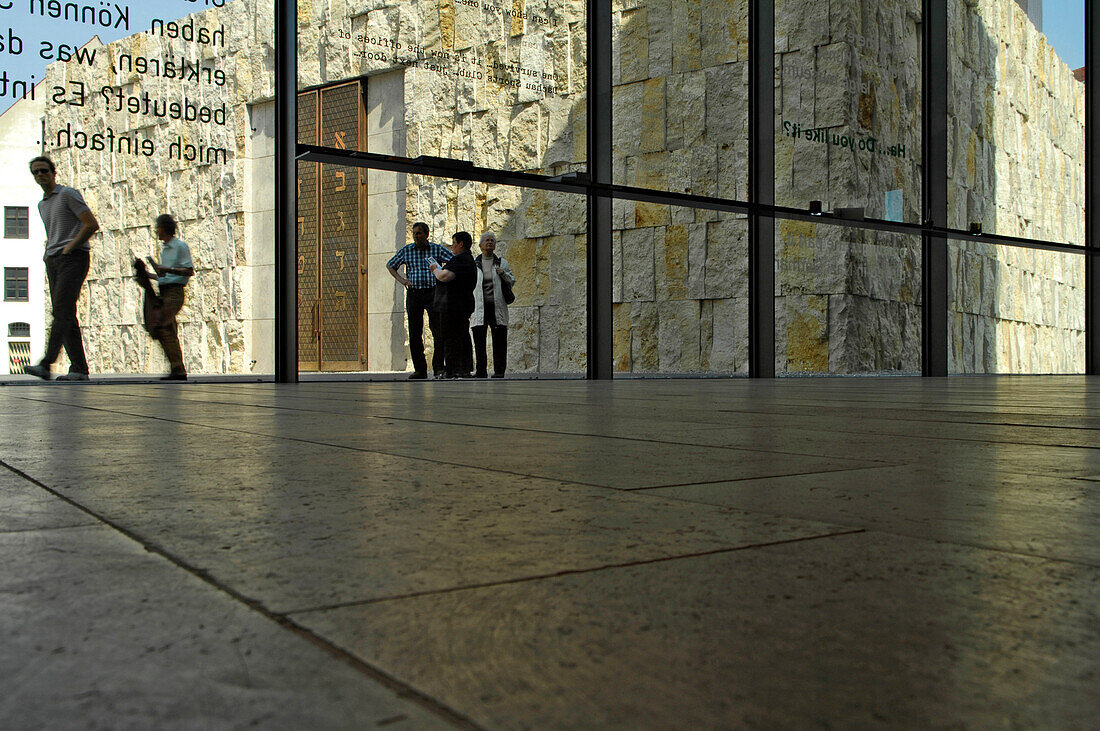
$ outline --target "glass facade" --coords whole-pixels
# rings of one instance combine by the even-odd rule
[[[101,227],[92,239],[89,272],[77,307],[86,351],[92,373],[159,373],[169,368],[161,347],[143,327],[142,292],[132,278],[134,259],[162,259],[162,245],[154,233],[153,221],[159,214],[171,214],[178,224],[177,237],[188,244],[194,268],[177,322],[187,372],[217,374],[270,374],[274,372],[272,126],[273,67],[273,6],[270,0],[212,0],[203,3],[152,0],[138,4],[22,3],[4,13],[19,44],[8,50],[7,78],[28,80],[26,87],[8,84],[0,130],[11,158],[10,181],[3,186],[5,198],[29,198],[33,225],[40,223],[37,202],[43,195],[28,171],[28,160],[43,153],[56,163],[57,183],[77,189]],[[27,246],[41,254],[46,230],[33,231]],[[30,285],[41,292],[48,287],[41,278]]]
[[[603,372],[622,376],[925,373],[941,347],[951,373],[1082,373],[1087,360],[1086,175],[1084,55],[1085,2],[1045,14],[1011,0],[950,0],[944,16],[926,17],[918,0],[848,0],[823,6],[799,0],[404,0],[400,2],[247,0],[164,1],[106,7],[112,22],[0,5],[9,27],[2,56],[0,142],[13,172],[43,152],[55,160],[59,182],[80,190],[100,224],[79,309],[92,372],[151,373],[167,368],[159,346],[143,327],[141,292],[131,280],[133,259],[161,256],[152,223],[158,213],[174,215],[196,265],[178,321],[187,369],[192,373],[274,375],[286,347],[297,351],[292,372],[408,373],[414,369],[403,288],[386,267],[421,220],[444,246],[457,231],[495,235],[517,278],[508,323],[508,373],[570,376]],[[287,58],[276,45],[275,23],[296,7],[297,153],[293,191],[277,190],[276,71]],[[34,209],[42,194],[29,174],[1,184],[7,229],[18,229],[10,211],[28,210],[26,255],[40,250],[46,234]],[[281,266],[293,269],[293,305],[280,304]],[[281,239],[277,215],[295,205],[297,226]],[[296,321],[291,345],[275,346],[282,319]],[[44,270],[31,269],[29,289],[45,293]],[[946,193],[946,215],[936,214],[929,191]]]

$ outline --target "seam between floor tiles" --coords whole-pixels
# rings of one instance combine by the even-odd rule
[[[92,517],[101,524],[107,526],[140,545],[147,551],[160,557],[215,589],[315,645],[333,657],[353,667],[370,680],[394,693],[399,698],[413,702],[428,711],[459,728],[468,729],[482,729],[472,720],[427,694],[374,666],[293,621],[283,613],[277,613],[268,609],[259,601],[248,598],[231,587],[217,580],[206,571],[193,566],[160,546],[145,539],[135,532],[79,503],[4,461],[0,459],[0,465],[59,499]],[[94,523],[80,528],[95,527]]]
[[[888,469],[908,466],[909,463],[883,463],[872,466],[848,467],[833,469],[822,469],[772,475],[724,478],[719,480],[705,480],[693,482],[680,482],[671,484],[629,488],[613,488],[624,492],[641,493],[651,490],[708,485],[718,485],[745,481],[779,479],[790,477],[814,475],[829,475],[834,476],[839,473],[878,469]]]
[[[100,524],[96,522],[87,522],[68,525],[43,527],[39,528],[25,528],[5,530],[0,528],[0,536],[16,534],[41,533],[72,530],[93,527],[99,527]]]
[[[809,517],[764,511],[735,505],[721,504],[672,495],[652,495],[653,498],[677,501],[714,508],[720,508],[753,515],[765,515],[786,520],[810,522],[824,522],[841,527],[850,527],[857,532],[874,533],[976,549],[1016,556],[1091,568],[1100,568],[1100,564],[1087,561],[1068,559],[1050,555],[1024,552],[991,545],[985,545],[972,542],[939,538],[907,532],[902,532],[876,527],[867,527],[868,520],[861,520],[857,523],[833,517],[823,520],[817,517]],[[645,491],[632,491],[638,494],[646,495]]]
[[[285,611],[285,615],[300,615],[421,597],[448,594],[465,591],[527,583],[563,577],[588,574],[601,571],[628,568],[739,552],[748,550],[781,546],[804,542],[862,534],[866,532],[862,527],[849,530],[775,541],[770,541],[683,554],[609,564],[585,568],[565,570],[492,582],[483,582],[434,590],[428,590],[397,595],[339,603],[318,607],[303,608]]]

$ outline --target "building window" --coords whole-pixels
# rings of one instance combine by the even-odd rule
[[[23,302],[28,301],[28,278],[29,280],[28,268],[24,267],[5,267],[4,272],[4,301]]]
[[[14,322],[9,324],[8,329],[8,338],[30,338],[30,324],[25,322]]]
[[[24,239],[29,238],[29,211],[28,207],[23,207],[5,206],[5,238]]]

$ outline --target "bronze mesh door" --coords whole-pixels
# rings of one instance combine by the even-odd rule
[[[318,298],[320,279],[318,262],[319,242],[319,181],[320,167],[319,163],[299,162],[297,169],[298,228],[297,232],[298,328],[299,370],[309,372],[318,370],[320,362],[320,303]],[[319,107],[317,91],[299,95],[298,122],[298,138],[300,143],[317,144]]]
[[[298,263],[299,369],[303,371],[350,371],[362,369],[366,359],[366,318],[361,316],[364,286],[360,263],[363,198],[359,168],[309,163],[298,163]],[[299,94],[298,134],[300,142],[341,149],[358,149],[364,124],[361,85],[355,82]]]
[[[321,170],[320,218],[321,234],[320,258],[321,276],[321,370],[359,370],[365,360],[360,348],[360,268],[359,264],[360,226],[360,168],[326,165]],[[321,145],[341,149],[359,150],[362,101],[359,83],[352,83],[321,90]]]

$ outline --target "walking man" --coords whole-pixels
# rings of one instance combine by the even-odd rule
[[[403,247],[387,262],[386,267],[390,274],[406,288],[405,306],[408,318],[409,344],[414,370],[408,380],[427,379],[427,366],[424,350],[423,335],[424,313],[428,314],[428,322],[434,343],[432,363],[435,377],[442,378],[444,369],[444,348],[439,323],[439,317],[433,305],[436,280],[429,269],[428,258],[433,257],[441,265],[451,260],[452,254],[446,248],[428,240],[429,228],[425,222],[417,222],[412,226],[413,242]],[[405,265],[405,276],[401,275],[397,270],[401,265]]]
[[[48,157],[40,156],[30,161],[30,172],[45,194],[38,206],[47,235],[44,258],[52,306],[52,321],[45,354],[39,364],[26,366],[24,371],[47,381],[51,375],[50,370],[63,346],[70,363],[69,373],[58,377],[58,381],[88,381],[89,375],[76,309],[81,288],[89,270],[91,236],[100,228],[98,222],[78,191],[70,187],[57,184],[55,164]]]
[[[178,336],[177,316],[184,302],[184,288],[194,271],[188,245],[176,237],[177,223],[171,215],[163,214],[157,217],[155,224],[155,234],[163,244],[160,262],[152,262],[158,275],[159,295],[163,303],[160,322],[152,334],[160,342],[172,370],[160,380],[187,380],[187,375]]]

